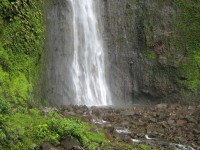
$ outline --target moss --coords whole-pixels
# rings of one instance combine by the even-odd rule
[[[151,59],[156,59],[157,57],[155,53],[154,52],[146,51],[144,55],[146,58]]]
[[[200,21],[200,3],[194,0],[190,1],[184,0],[177,0],[174,2],[169,2],[165,0],[155,4],[156,8],[147,12],[146,12],[144,4],[144,9],[140,10],[143,20],[145,43],[146,47],[144,47],[143,52],[144,56],[148,59],[154,59],[157,57],[153,53],[149,51],[149,47],[155,44],[156,41],[160,40],[164,42],[168,47],[167,42],[169,45],[169,52],[167,52],[168,55],[166,56],[167,60],[165,65],[167,65],[172,68],[173,66],[177,68],[175,72],[176,78],[175,84],[178,83],[177,87],[179,87],[180,91],[199,93],[200,83],[199,81],[200,77],[200,27],[199,29],[200,24],[199,19]],[[156,19],[159,18],[159,14],[158,14],[165,5],[168,5],[172,7],[176,10],[176,14],[172,15],[174,23],[171,27],[173,31],[173,35],[171,37],[167,37],[163,35],[158,36],[154,37],[156,35],[155,31],[159,25],[163,25],[161,20]]]
[[[199,19],[200,21],[200,2],[194,1],[180,0],[175,1],[175,5],[179,13],[175,19],[175,20],[177,35],[179,35],[175,37],[175,44],[176,48],[180,50],[184,56],[183,60],[180,64],[177,74],[179,83],[185,87],[185,89],[190,91],[193,92],[198,92],[198,88],[200,87],[200,81],[199,83],[200,75],[200,67],[199,69],[200,61],[200,27],[199,29],[200,24]]]
[[[43,55],[44,29],[43,4],[43,0],[32,1],[22,0],[10,1],[12,0],[5,0],[0,2],[0,10],[1,8],[0,17],[0,61],[1,75],[4,75],[0,82],[1,82],[2,86],[1,85],[0,95],[7,97],[13,102],[19,104],[24,104],[32,99],[33,88],[37,80],[38,69],[42,63],[41,58]]]

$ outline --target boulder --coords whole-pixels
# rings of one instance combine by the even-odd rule
[[[64,140],[63,138],[61,142],[61,147],[62,147],[66,150],[72,150],[74,148],[80,147],[81,145],[79,141],[77,139],[70,136],[65,136]]]

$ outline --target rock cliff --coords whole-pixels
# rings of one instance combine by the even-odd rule
[[[182,4],[187,7],[189,11],[194,8],[193,16],[199,17],[197,14],[199,7],[195,7],[196,3],[192,4],[194,1],[170,1],[140,0],[97,0],[100,8],[101,31],[103,35],[106,56],[108,59],[106,63],[107,73],[107,77],[114,101],[123,103],[127,103],[131,102],[136,103],[145,100],[168,100],[172,99],[180,101],[180,97],[176,95],[182,90],[189,89],[197,89],[199,81],[199,70],[195,61],[188,63],[188,54],[186,40],[181,36],[180,32],[177,28],[177,20],[181,15],[181,11],[177,5]],[[47,89],[46,93],[52,103],[56,98],[61,104],[66,101],[73,103],[74,94],[73,93],[69,67],[71,66],[73,52],[72,37],[72,12],[69,0],[62,0],[60,1],[52,0],[47,10],[47,50],[46,54],[47,82]],[[190,30],[194,33],[198,28]],[[199,26],[196,21],[196,26]]]
[[[72,71],[68,68],[72,65],[73,51],[73,36],[72,38],[73,32],[72,11],[72,7],[70,1],[60,0],[61,1],[54,0],[50,1],[46,1],[46,23],[47,27],[46,32],[46,49],[45,53],[46,75],[46,82],[45,96],[52,105],[59,105],[73,103],[73,99],[74,95],[72,88],[72,80],[70,76],[70,71]]]
[[[109,63],[111,89],[113,93],[114,97],[116,97],[120,100],[137,102],[143,99],[159,99],[171,96],[177,93],[178,86],[176,73],[177,71],[177,67],[183,56],[181,52],[174,47],[174,38],[177,34],[174,20],[177,16],[178,12],[173,2],[169,1],[139,0],[140,1],[132,0],[122,0],[124,1],[116,0],[101,0],[102,4],[102,16],[104,24],[104,39],[107,46]]]

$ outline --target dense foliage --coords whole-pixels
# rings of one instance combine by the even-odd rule
[[[4,0],[0,2],[0,64],[0,95],[5,97],[12,101],[12,103],[23,105],[25,105],[27,101],[32,99],[32,95],[33,87],[36,82],[37,78],[37,71],[40,66],[42,61],[43,50],[44,33],[43,0],[37,0],[33,1],[25,0]]]
[[[19,150],[17,149],[23,150],[39,148],[42,143],[48,141],[55,145],[60,145],[60,139],[66,135],[71,136],[76,138],[80,141],[83,146],[87,146],[89,149],[93,149],[95,147],[99,147],[99,143],[103,144],[107,142],[107,141],[101,129],[96,128],[99,132],[99,134],[95,133],[91,131],[92,126],[88,124],[83,122],[76,118],[64,118],[60,115],[54,111],[49,111],[46,115],[42,115],[41,111],[37,109],[26,109],[23,107],[13,108],[13,106],[9,104],[6,100],[1,98],[0,101],[0,149],[5,150]]]
[[[179,70],[178,74],[180,83],[185,86],[185,88],[192,91],[197,93],[200,85],[200,27],[200,1],[192,0],[191,1],[185,0],[177,0],[176,2],[176,6],[178,10],[178,17],[174,18],[176,19],[176,30],[177,30],[176,45],[182,52],[184,54],[184,58],[181,63],[181,66],[179,66]]]

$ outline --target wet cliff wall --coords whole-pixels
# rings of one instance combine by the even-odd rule
[[[73,23],[72,18],[73,18],[71,2],[64,0],[56,1],[58,0],[53,0],[49,1],[46,1],[46,41],[45,50],[46,48],[45,55],[46,72],[45,85],[45,97],[49,102],[50,104],[55,105],[59,105],[73,103],[74,94],[72,89],[72,80],[70,76],[70,66],[72,65],[73,57]]]
[[[103,34],[106,57],[109,59],[106,61],[107,71],[107,77],[113,97],[114,103],[142,102],[144,100],[168,100],[179,100],[184,99],[180,96],[186,97],[190,100],[196,97],[198,100],[199,79],[200,75],[199,71],[200,59],[199,45],[200,41],[200,24],[198,20],[200,20],[200,2],[193,0],[170,1],[166,0],[159,1],[151,0],[98,0],[100,11],[99,19],[102,27],[100,30]],[[73,103],[74,96],[70,74],[70,66],[72,65],[73,49],[73,40],[72,8],[70,0],[52,0],[47,2],[47,13],[46,22],[47,26],[46,51],[46,90],[45,92],[51,103],[63,104],[64,103]]]
[[[188,36],[186,32],[184,36],[180,34],[185,32],[183,27],[188,22],[192,23],[188,20],[192,9],[196,9],[191,16],[193,15],[197,17],[196,13],[199,12],[199,6],[195,7],[198,4],[193,1],[166,1],[144,0],[102,0],[102,16],[104,24],[104,35],[105,45],[107,45],[108,54],[110,65],[110,79],[111,89],[115,98],[117,98],[123,102],[137,102],[145,99],[150,100],[160,100],[164,99],[169,100],[181,100],[180,95],[185,95],[182,93],[191,93],[192,96],[196,95],[195,90],[197,94],[199,70],[197,69],[196,62],[192,62],[188,61],[190,56],[186,54],[189,53],[187,48]],[[189,17],[183,21],[183,13]],[[190,33],[194,32],[198,27],[196,26]],[[199,39],[198,34],[196,39]],[[188,96],[190,94],[184,94]],[[180,28],[184,30],[181,31]]]

